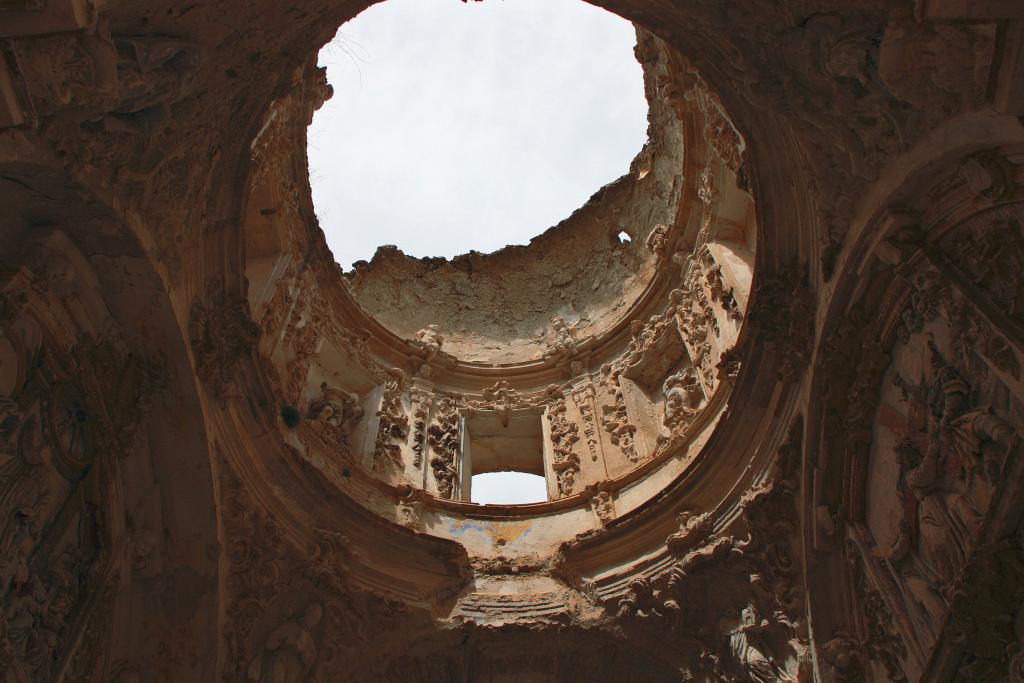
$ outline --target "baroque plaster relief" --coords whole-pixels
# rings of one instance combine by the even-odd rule
[[[314,111],[335,93],[310,55],[367,2],[154,4],[0,1],[0,557],[0,672],[14,681],[382,681],[513,680],[730,681],[1012,681],[1024,678],[1021,456],[1024,244],[1021,14],[1012,3],[894,2],[595,2],[633,21],[650,109],[650,141],[625,174],[530,246],[423,263],[390,248],[350,274],[341,273],[323,240],[309,196],[305,132]],[[468,500],[475,463],[543,475],[549,496],[532,505],[477,505]]]

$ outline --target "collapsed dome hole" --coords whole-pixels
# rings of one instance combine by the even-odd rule
[[[370,259],[380,244],[393,244],[415,257],[451,257],[474,250],[486,253],[510,244],[523,244],[576,211],[599,188],[625,173],[647,139],[647,105],[642,70],[633,53],[636,38],[633,24],[580,0],[524,0],[514,3],[463,3],[392,0],[373,6],[340,28],[338,34],[319,54],[335,93],[314,118],[308,137],[310,179],[316,212],[336,259],[347,269],[357,261]]]

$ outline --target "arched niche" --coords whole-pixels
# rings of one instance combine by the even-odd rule
[[[41,166],[8,163],[0,166],[0,261],[3,265],[0,281],[0,365],[2,369],[0,453],[0,537],[4,538],[0,562],[8,637],[18,674],[33,680],[86,680],[152,672],[170,679],[210,678],[217,651],[218,529],[207,440],[191,363],[162,282],[130,232],[107,207],[60,172]]]
[[[805,471],[812,485],[807,497],[808,546],[817,552],[808,562],[812,611],[822,652],[850,650],[850,643],[863,642],[863,666],[877,679],[931,680],[956,673],[971,678],[1007,666],[1005,653],[1018,645],[1011,625],[1024,596],[1024,574],[1006,562],[1005,541],[1018,532],[1020,435],[1024,429],[1024,399],[1020,269],[1016,265],[1024,256],[1024,205],[1019,171],[1024,165],[1022,141],[981,147],[961,138],[961,144],[918,166],[878,207],[837,278],[837,291],[817,358],[810,402],[814,418],[808,433],[810,452]],[[994,605],[987,587],[998,585],[1002,625],[983,632],[970,628],[972,604]]]

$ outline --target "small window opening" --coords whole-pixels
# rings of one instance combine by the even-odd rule
[[[465,422],[465,438],[463,456],[464,470],[469,476],[464,481],[463,499],[482,504],[522,504],[548,501],[544,464],[544,445],[542,414],[535,412],[513,413],[515,414],[484,413],[468,416]]]
[[[505,505],[544,502],[548,500],[545,478],[538,475],[520,472],[492,472],[473,476],[471,485],[472,497],[472,502],[482,504],[498,504]]]
[[[624,231],[620,231],[616,237],[617,243],[622,244],[627,244],[631,242],[631,238],[629,234]]]

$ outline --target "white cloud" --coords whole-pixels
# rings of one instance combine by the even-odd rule
[[[413,256],[454,256],[472,249],[489,252],[509,244],[521,244],[567,217],[601,186],[624,174],[646,138],[646,112],[641,70],[631,52],[636,38],[630,23],[579,0],[489,0],[464,4],[455,0],[391,0],[374,6],[341,28],[337,37],[320,54],[336,94],[315,117],[308,140],[314,204],[334,255],[347,269],[354,260],[369,259],[380,244],[395,244]]]

